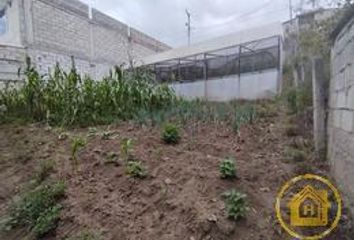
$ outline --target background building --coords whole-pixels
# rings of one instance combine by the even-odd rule
[[[64,69],[71,67],[71,55],[75,58],[76,65],[80,73],[89,74],[95,78],[99,78],[106,74],[112,66],[131,62],[136,59],[169,49],[168,46],[94,9],[90,9],[87,5],[77,0],[0,0],[0,83],[22,79],[17,76],[18,70],[24,63],[26,55],[30,56],[40,72],[44,74],[58,62]]]

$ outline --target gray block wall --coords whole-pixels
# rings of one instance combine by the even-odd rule
[[[44,74],[58,62],[66,69],[70,68],[71,64],[71,56],[74,56],[76,65],[80,73],[90,75],[97,80],[108,73],[110,68],[115,65],[119,65],[133,61],[155,53],[167,50],[169,47],[145,34],[126,25],[94,9],[92,11],[92,17],[90,20],[88,6],[77,0],[31,0],[27,1],[15,0],[12,3],[19,7],[20,28],[21,44],[15,47],[2,45],[0,40],[0,80],[18,80],[17,73],[18,66],[23,66],[26,53],[30,56],[40,72]]]
[[[336,38],[332,50],[332,73],[330,85],[329,113],[328,124],[328,157],[332,166],[332,170],[342,191],[343,196],[349,201],[345,202],[350,205],[354,215],[354,212],[354,129],[354,18],[352,18],[341,31]]]

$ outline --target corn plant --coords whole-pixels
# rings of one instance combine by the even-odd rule
[[[237,221],[241,218],[245,217],[248,210],[246,199],[246,195],[239,192],[235,190],[231,190],[231,191],[226,192],[222,195],[225,199],[226,208],[228,217],[233,219]]]
[[[86,140],[80,137],[75,137],[77,138],[72,139],[71,150],[71,156],[73,161],[73,165],[74,165],[76,169],[78,165],[78,160],[77,155],[80,150],[86,145]]]
[[[18,88],[6,88],[0,91],[0,105],[4,110],[0,114],[5,116],[2,120],[10,120],[15,118],[22,119],[26,121],[44,121],[51,125],[57,125],[62,126],[107,124],[119,120],[125,120],[134,118],[137,112],[142,110],[153,111],[167,107],[174,103],[176,98],[174,93],[170,88],[165,85],[155,85],[152,80],[152,74],[147,70],[143,68],[138,68],[127,71],[117,66],[111,74],[100,81],[96,81],[88,77],[82,78],[77,71],[73,59],[71,70],[65,73],[58,64],[48,76],[41,76],[36,69],[32,66],[29,58],[27,58],[27,65],[23,72],[26,77],[26,80],[23,86]]]
[[[131,153],[132,153],[133,143],[132,139],[124,139],[121,143],[120,150],[120,154],[123,160],[124,159],[126,163],[128,160],[132,158]]]
[[[228,178],[232,178],[236,177],[235,161],[233,159],[229,158],[225,159],[220,163],[219,168],[221,178],[225,179]]]

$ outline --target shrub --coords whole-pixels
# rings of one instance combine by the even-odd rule
[[[302,150],[297,149],[293,148],[287,148],[285,153],[286,157],[286,159],[295,162],[302,162],[306,160],[306,153]]]
[[[246,195],[239,192],[235,190],[231,190],[223,194],[223,196],[225,199],[226,208],[227,212],[229,218],[231,218],[235,220],[239,220],[241,218],[245,217],[248,210],[247,204],[246,201]]]
[[[39,237],[44,235],[55,229],[60,216],[61,205],[57,202],[65,195],[65,185],[61,182],[57,182],[57,183],[45,185],[40,185],[22,195],[20,199],[12,204],[9,211],[9,219],[5,222],[6,230],[10,230],[15,227],[24,227],[32,233]]]
[[[225,178],[224,179],[228,178],[232,178],[236,177],[235,161],[233,159],[229,158],[227,159],[225,159],[220,163],[219,168],[221,178]]]
[[[45,161],[41,161],[38,168],[37,169],[35,173],[35,179],[37,183],[40,183],[46,179],[53,171],[55,166],[55,162],[52,160],[43,160]]]
[[[173,124],[170,123],[165,125],[163,130],[161,134],[161,137],[163,141],[167,144],[175,144],[179,143],[181,137],[180,136],[179,130],[177,126]]]
[[[127,174],[135,178],[145,178],[147,176],[147,172],[145,168],[141,162],[137,161],[129,161],[126,166],[126,170]]]

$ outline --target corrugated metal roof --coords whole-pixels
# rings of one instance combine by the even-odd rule
[[[144,65],[148,65],[164,61],[181,58],[187,57],[208,52],[226,48],[239,45],[246,43],[251,42],[270,37],[277,36],[281,36],[283,32],[281,23],[278,22],[254,28],[245,30],[224,36],[216,38],[206,41],[188,46],[173,49],[160,53],[143,58],[138,61]]]

